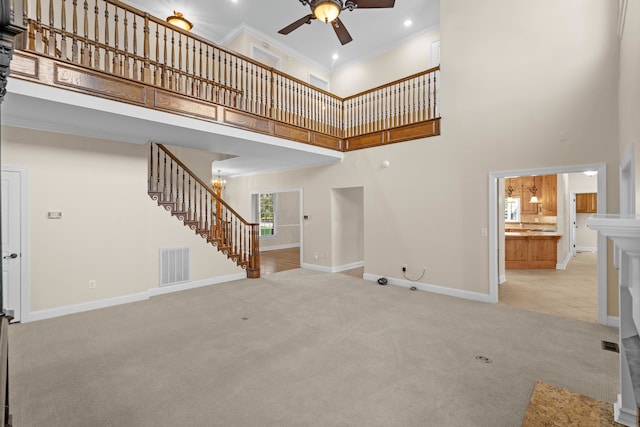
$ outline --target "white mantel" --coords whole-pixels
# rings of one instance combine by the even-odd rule
[[[619,338],[620,352],[620,393],[617,401],[614,405],[615,415],[615,421],[626,426],[636,426],[638,402],[640,397],[640,373],[637,368],[640,364],[637,348],[628,348],[639,342],[638,334],[640,330],[640,215],[617,215],[607,214],[593,216],[588,219],[587,226],[612,239],[615,245],[616,259],[616,265],[619,270],[619,286],[620,334]]]

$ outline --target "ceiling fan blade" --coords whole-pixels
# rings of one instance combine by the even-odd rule
[[[339,18],[337,18],[331,22],[333,28],[338,38],[342,45],[345,45],[353,40],[351,36],[342,22]]]
[[[358,9],[373,8],[392,8],[395,4],[395,0],[353,0],[356,4]]]
[[[278,33],[286,35],[287,34],[298,28],[304,24],[310,24],[313,19],[316,19],[314,15],[312,13],[301,18],[289,25],[285,27],[278,31]]]

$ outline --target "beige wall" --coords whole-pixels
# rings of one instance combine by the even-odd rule
[[[243,272],[168,213],[157,206],[147,195],[147,145],[137,145],[2,126],[2,164],[27,167],[29,176],[28,201],[29,232],[30,300],[31,312],[140,293],[158,287],[159,248],[189,246],[191,253],[191,281],[201,280]],[[49,220],[46,213],[51,210],[62,211],[62,220]],[[88,280],[97,280],[96,289],[89,289]]]
[[[332,93],[345,97],[385,84],[428,69],[437,65],[431,63],[431,44],[440,39],[440,31],[433,31],[412,39],[392,50],[353,64],[348,64],[335,70],[331,76],[331,85]]]
[[[534,4],[495,0],[479,3],[451,0],[441,5],[442,68],[441,89],[442,136],[347,153],[342,164],[302,171],[294,171],[239,178],[241,191],[258,191],[263,188],[276,188],[294,183],[304,188],[304,213],[313,215],[304,228],[304,262],[331,265],[331,256],[314,261],[312,254],[331,252],[331,188],[363,186],[366,196],[364,203],[365,273],[401,278],[401,265],[428,266],[423,282],[456,289],[487,294],[489,269],[488,238],[481,235],[481,229],[488,227],[488,174],[492,171],[542,168],[605,162],[608,166],[607,186],[609,207],[614,211],[618,203],[618,154],[610,142],[617,139],[617,109],[618,43],[616,33],[617,5],[612,2],[599,2],[586,6],[578,0],[559,2],[545,0]],[[384,160],[390,161],[390,168],[380,167]]]
[[[330,76],[328,72],[319,67],[307,64],[294,56],[277,48],[268,43],[264,42],[253,34],[243,31],[225,44],[225,47],[250,58],[252,57],[252,47],[253,45],[281,59],[279,70],[287,74],[305,82],[309,82],[309,72],[327,81],[330,81]]]

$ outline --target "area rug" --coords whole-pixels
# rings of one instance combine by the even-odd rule
[[[535,385],[522,425],[524,427],[559,427],[563,426],[590,427],[604,427],[623,426],[613,421],[613,408],[612,404],[604,402],[558,387],[538,381]]]

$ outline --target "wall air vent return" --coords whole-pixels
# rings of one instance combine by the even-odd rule
[[[189,281],[189,247],[185,247],[181,248],[160,248],[160,286],[168,286]]]

